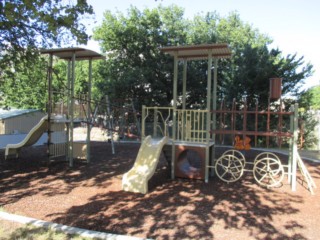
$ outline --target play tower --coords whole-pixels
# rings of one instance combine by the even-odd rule
[[[162,148],[171,169],[171,178],[181,177],[185,178],[202,179],[207,183],[210,176],[215,175],[227,183],[234,182],[240,179],[244,172],[251,172],[258,184],[267,188],[281,185],[286,174],[292,190],[296,190],[297,169],[299,169],[311,193],[315,185],[297,150],[298,130],[298,106],[294,104],[289,112],[283,110],[281,100],[279,106],[274,105],[270,108],[270,103],[281,96],[281,81],[271,82],[268,110],[258,110],[258,102],[254,111],[247,108],[246,100],[236,107],[236,102],[231,109],[217,108],[217,82],[218,62],[231,57],[231,51],[228,44],[221,44],[207,44],[188,46],[176,46],[164,47],[160,49],[163,53],[171,55],[174,59],[173,90],[173,98],[171,106],[165,107],[156,107],[142,106],[142,126],[141,131],[142,139],[148,139],[148,143],[143,143],[133,168],[123,177],[123,189],[127,191],[147,193],[147,182],[154,172],[159,156],[153,153],[160,152],[151,149]],[[207,85],[206,100],[202,101],[205,109],[198,108],[186,109],[187,85],[187,71],[188,61],[207,60]],[[247,162],[241,149],[250,150],[250,140],[256,147],[257,139],[266,138],[267,147],[271,138],[279,139],[280,149],[283,138],[289,147],[289,155],[287,165],[275,154],[267,151],[257,155],[253,162]],[[220,157],[216,156],[215,149],[218,135],[223,136],[227,135],[237,142],[236,146],[239,150],[232,148],[224,152]],[[178,65],[183,65],[182,84],[182,95],[178,96]],[[278,121],[277,128],[271,129],[271,121]],[[287,121],[286,128],[283,122],[284,117]],[[144,190],[138,187],[144,185]],[[266,125],[261,127],[262,123]]]
[[[231,109],[221,108],[217,109],[218,60],[231,58],[231,51],[227,44],[221,44],[207,44],[188,46],[181,46],[165,47],[160,49],[163,53],[171,55],[174,59],[173,93],[172,107],[142,107],[142,139],[150,135],[154,139],[165,137],[167,142],[163,147],[163,151],[170,164],[172,180],[176,177],[202,179],[206,182],[214,175],[228,183],[237,181],[242,177],[244,172],[251,172],[259,185],[269,188],[281,185],[286,174],[292,190],[296,191],[297,175],[298,168],[311,193],[315,185],[298,152],[297,144],[298,140],[298,105],[291,106],[290,111],[284,111],[281,100],[281,78],[270,79],[270,87],[268,108],[259,110],[258,101],[254,110],[249,109],[246,100],[238,104],[234,101]],[[207,60],[207,97],[202,102],[205,107],[204,109],[186,109],[187,85],[187,71],[188,61]],[[287,164],[268,149],[255,157],[254,161],[246,161],[243,151],[250,149],[250,140],[253,146],[257,146],[257,140],[264,138],[268,147],[270,138],[278,139],[277,144],[280,149],[283,139],[289,148],[289,154]],[[220,139],[226,134],[232,141],[236,141],[235,148],[225,151],[220,157],[215,155],[215,148]],[[180,60],[183,64],[182,85],[182,95],[178,96],[178,67]],[[271,129],[271,121],[276,122],[277,127]],[[280,104],[274,104],[279,98]],[[148,163],[148,158],[143,160]],[[139,168],[136,165],[136,173]],[[286,118],[286,123],[282,120]]]
[[[92,67],[92,61],[95,60],[104,59],[104,56],[94,51],[88,49],[77,47],[70,48],[42,49],[40,53],[49,55],[48,72],[47,80],[48,82],[48,99],[47,114],[48,128],[47,126],[48,139],[47,143],[48,147],[48,152],[49,160],[61,156],[65,156],[70,166],[73,166],[73,162],[74,158],[84,158],[88,162],[90,162],[90,137],[92,116],[90,107],[91,101]],[[86,104],[86,110],[87,136],[85,142],[80,142],[74,141],[75,106],[75,102],[78,101],[74,89],[76,77],[75,70],[76,61],[88,61],[88,73],[87,88],[88,90],[84,101]],[[54,90],[53,85],[53,63],[54,57],[67,61],[67,80],[65,84],[65,89]],[[57,114],[55,107],[57,101],[62,102],[62,113]],[[59,99],[62,95],[64,99]]]
[[[165,135],[169,133],[170,139],[168,144],[171,148],[171,165],[171,176],[173,180],[176,176],[181,177],[203,179],[208,183],[210,165],[213,165],[214,148],[215,136],[211,131],[216,129],[216,114],[210,113],[217,109],[217,77],[218,63],[219,59],[231,58],[231,51],[228,44],[209,44],[189,46],[184,46],[164,47],[160,49],[163,53],[171,55],[174,59],[173,92],[173,96],[172,107],[168,108],[167,114],[155,107],[153,119],[155,124],[153,134],[157,135],[156,128],[161,126],[159,119],[164,118],[162,114],[166,114],[166,119],[170,114],[170,124],[167,120],[166,132]],[[198,61],[203,60],[207,61],[207,96],[205,105],[206,109],[186,109],[187,81],[187,67],[189,61]],[[178,109],[178,65],[181,61],[183,65],[182,82],[182,94],[181,105]],[[152,108],[143,107],[143,119],[147,120]],[[194,160],[194,164],[190,164],[190,160]]]

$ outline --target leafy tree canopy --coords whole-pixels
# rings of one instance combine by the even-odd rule
[[[307,110],[311,109],[316,110],[320,110],[320,86],[315,86],[317,87],[313,87],[302,93],[299,99],[299,105]]]
[[[42,99],[38,99],[37,95],[43,96],[43,91],[40,91],[40,86],[44,86],[42,72],[44,67],[36,50],[39,48],[48,48],[54,46],[60,46],[66,43],[73,43],[85,44],[88,39],[85,26],[81,20],[94,13],[92,7],[88,5],[86,0],[69,1],[57,0],[4,0],[0,2],[0,101],[4,104],[8,104],[19,107],[37,107],[43,107],[43,103]],[[23,90],[29,88],[34,90],[27,93]],[[20,101],[25,98],[29,100],[24,103]],[[33,70],[29,67],[33,65]],[[35,92],[36,88],[40,92]]]
[[[2,55],[7,51],[15,50],[16,51],[30,47],[50,47],[54,45],[59,46],[61,43],[68,42],[75,39],[79,43],[83,44],[87,42],[88,38],[86,31],[85,25],[80,22],[83,15],[88,14],[93,14],[93,8],[87,4],[86,0],[77,0],[76,4],[60,0],[17,0],[13,1],[9,0],[0,1],[0,17],[1,21],[0,30],[0,44]]]
[[[98,83],[99,87],[104,93],[123,98],[137,98],[140,104],[147,104],[166,105],[172,99],[172,80],[173,68],[172,59],[160,53],[159,47],[163,46],[181,44],[186,43],[187,23],[183,18],[183,10],[176,6],[166,8],[160,7],[152,10],[146,9],[142,12],[135,7],[131,7],[128,12],[128,17],[121,13],[114,15],[109,11],[104,12],[104,19],[100,27],[95,30],[94,36],[96,40],[100,41],[102,50],[108,53],[107,63],[101,66],[101,72],[104,77],[104,81]]]
[[[184,10],[176,5],[166,7],[160,6],[154,9],[146,9],[141,11],[134,7],[130,7],[126,13],[105,11],[102,23],[94,31],[94,38],[99,41],[102,51],[108,54],[107,62],[100,63],[99,68],[102,77],[95,79],[93,95],[98,99],[106,94],[116,98],[128,99],[135,98],[139,104],[164,106],[170,104],[172,98],[173,58],[160,52],[159,47],[180,45],[224,42],[229,44],[233,52],[231,60],[220,60],[218,71],[218,96],[231,101],[234,97],[238,100],[244,97],[253,102],[257,99],[262,106],[267,104],[270,77],[283,77],[283,94],[297,95],[304,79],[312,74],[312,65],[304,63],[303,57],[299,57],[295,54],[284,57],[279,49],[269,49],[269,44],[273,41],[266,35],[261,33],[251,25],[243,22],[238,13],[234,12],[225,17],[221,17],[217,12],[211,12],[196,15],[193,19],[184,19]],[[5,21],[7,27],[5,31],[1,31],[1,63],[0,81],[6,84],[0,84],[0,101],[17,105],[15,91],[8,88],[24,86],[46,85],[39,71],[44,68],[39,59],[26,46],[38,47],[53,44],[58,45],[71,36],[79,42],[88,40],[79,19],[86,14],[91,13],[92,9],[84,0],[78,1],[76,5],[63,5],[64,1],[42,1],[38,0],[30,2],[26,1],[14,1],[14,11],[29,12],[30,17],[17,18],[11,19],[8,15],[9,1],[1,1],[1,16]],[[207,61],[189,61],[188,66],[187,99],[187,106],[201,105],[206,101]],[[77,86],[77,92],[83,92],[87,89],[85,83],[80,81]],[[21,31],[17,28],[10,29],[9,21],[16,21],[15,26],[22,26]],[[25,70],[34,65],[34,75]],[[178,87],[180,97],[183,88]],[[81,76],[85,65],[80,72],[77,76]],[[13,41],[9,40],[10,34],[11,32]],[[178,68],[182,69],[181,62]],[[183,80],[180,74],[179,81]],[[55,84],[60,85],[58,80]]]
[[[123,98],[136,98],[142,104],[168,105],[172,98],[173,58],[166,56],[159,51],[159,47],[171,45],[178,45],[228,42],[233,52],[232,60],[219,60],[218,79],[218,93],[220,98],[226,98],[231,101],[234,97],[238,100],[245,97],[253,103],[258,99],[261,105],[265,106],[268,100],[269,78],[276,77],[283,77],[283,94],[297,95],[304,79],[312,74],[312,65],[304,63],[303,57],[299,57],[295,54],[284,57],[279,49],[268,49],[272,40],[266,35],[261,33],[249,24],[243,22],[237,12],[230,13],[227,17],[221,17],[215,11],[196,15],[192,20],[184,19],[184,9],[174,5],[167,7],[158,6],[158,8],[141,11],[134,7],[129,8],[127,15],[119,12],[114,14],[109,11],[105,11],[103,22],[94,32],[94,38],[99,41],[103,51],[108,53],[107,65],[100,66],[105,80],[98,83],[100,89]],[[202,104],[205,100],[206,90],[206,78],[207,65],[206,61],[197,61],[188,63],[187,103],[189,106]],[[179,76],[180,82],[183,77]],[[183,89],[179,88],[180,94]]]

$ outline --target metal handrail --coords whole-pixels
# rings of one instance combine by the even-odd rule
[[[209,141],[210,132],[206,125],[207,118],[210,114],[208,110],[179,109],[174,110],[174,107],[149,107],[143,106],[142,115],[142,138],[146,137],[146,127],[147,119],[153,116],[153,137],[160,137],[156,135],[158,131],[163,135],[161,136],[167,136],[171,139],[178,141],[194,142],[199,143],[205,143]],[[176,125],[177,132],[170,134],[169,127],[173,127],[174,122]],[[177,117],[175,122],[174,117]],[[166,113],[166,116],[163,115]]]

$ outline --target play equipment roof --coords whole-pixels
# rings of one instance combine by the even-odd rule
[[[11,118],[27,114],[31,113],[40,112],[40,110],[32,109],[17,109],[13,108],[7,109],[1,109],[0,107],[0,120],[8,119]]]
[[[67,48],[47,49],[43,49],[39,51],[43,54],[51,54],[62,59],[67,60],[71,60],[73,56],[73,53],[75,53],[75,56],[76,60],[80,60],[99,59],[103,59],[106,57],[94,51],[83,48],[75,47],[71,47],[73,48]]]
[[[218,43],[220,44],[207,44],[195,45],[173,46],[160,48],[160,51],[175,56],[176,53],[179,60],[180,59],[195,60],[208,59],[210,49],[212,52],[212,57],[215,58],[230,58],[231,56],[231,51],[228,45],[229,44],[222,43]]]

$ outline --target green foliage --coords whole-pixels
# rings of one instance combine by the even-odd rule
[[[299,106],[306,109],[320,110],[320,86],[316,86],[303,92],[300,97],[299,100]]]
[[[24,59],[16,64],[14,69],[12,69],[12,74],[3,74],[4,79],[0,85],[0,101],[1,105],[5,106],[9,106],[19,108],[32,108],[45,110],[46,106],[46,102],[47,90],[46,85],[47,63],[45,59],[38,58],[34,57],[27,60]]]
[[[283,57],[279,49],[269,49],[268,45],[273,42],[270,38],[248,24],[241,21],[239,14],[235,12],[231,13],[226,17],[221,17],[215,12],[209,12],[203,15],[199,14],[189,21],[183,17],[184,11],[178,7],[174,5],[168,7],[160,6],[156,9],[140,11],[132,6],[126,14],[120,13],[113,14],[109,11],[105,12],[103,22],[94,32],[94,38],[100,42],[103,51],[108,52],[107,66],[103,65],[100,72],[104,77],[104,81],[98,83],[100,90],[122,98],[137,98],[141,104],[151,105],[168,105],[172,99],[173,59],[160,53],[159,48],[164,46],[224,42],[229,44],[233,52],[232,60],[219,60],[218,77],[218,95],[220,99],[225,98],[230,102],[234,98],[239,100],[246,96],[249,106],[254,105],[257,98],[262,108],[267,105],[269,93],[269,78],[276,77],[283,77],[283,94],[297,95],[303,80],[312,74],[312,65],[304,63],[303,57],[297,58],[296,54]],[[187,105],[202,105],[206,97],[207,75],[207,61],[188,62]],[[181,97],[182,90],[179,86],[178,90]],[[181,61],[178,68],[182,68]],[[178,81],[182,81],[181,74]]]
[[[70,44],[76,42],[82,44],[86,43],[88,39],[85,26],[82,22],[83,19],[94,13],[92,7],[88,5],[86,0],[78,0],[75,4],[61,0],[17,0],[15,1],[5,0],[0,2],[0,101],[1,105],[10,104],[11,106],[26,107],[44,108],[45,86],[44,88],[46,70],[43,71],[43,61],[39,58],[38,48],[48,48],[54,46],[59,46],[66,43]]]
[[[120,12],[116,16],[108,11],[104,13],[104,19],[101,26],[97,28],[94,34],[94,38],[100,42],[102,50],[108,53],[107,63],[100,66],[101,72],[104,77],[104,81],[97,83],[99,88],[113,97],[126,99],[137,98],[140,104],[166,105],[172,99],[172,89],[167,87],[172,85],[173,64],[171,59],[161,53],[158,47],[185,42],[186,25],[182,18],[183,12],[180,8],[173,6],[168,8],[159,7],[158,9],[140,11],[133,7],[128,11],[128,16],[126,17]]]
[[[299,147],[302,149],[315,149],[319,140],[315,131],[316,127],[319,123],[318,122],[315,114],[310,111],[301,111],[303,112],[299,112],[299,130],[300,128],[299,135]]]
[[[173,58],[160,52],[159,48],[163,46],[225,42],[229,44],[233,52],[231,60],[220,60],[218,71],[218,95],[220,99],[225,98],[230,102],[234,98],[239,100],[246,96],[249,105],[253,106],[257,98],[262,107],[267,105],[269,82],[270,77],[283,77],[283,94],[298,95],[302,81],[312,73],[312,65],[304,63],[302,56],[298,58],[296,54],[283,57],[280,49],[269,49],[269,44],[273,41],[268,37],[241,20],[239,14],[234,12],[225,17],[221,17],[215,11],[197,15],[191,20],[184,18],[184,10],[174,5],[168,7],[160,7],[153,9],[146,9],[141,11],[134,7],[130,7],[126,14],[118,12],[114,14],[109,11],[105,12],[101,25],[94,30],[94,38],[99,41],[102,51],[107,53],[108,57],[106,62],[94,63],[94,69],[93,98],[98,99],[107,94],[112,98],[135,99],[139,103],[138,110],[141,105],[169,105],[172,99]],[[64,36],[72,36],[80,42],[87,40],[83,26],[79,21],[81,16],[92,11],[85,1],[78,1],[74,7],[62,1],[47,1],[41,5],[39,0],[31,2],[19,0],[9,4],[5,1],[0,2],[2,18],[7,29],[1,33],[3,53],[0,60],[2,66],[0,74],[0,102],[4,104],[22,105],[17,99],[24,99],[24,105],[44,107],[45,87],[40,90],[45,84],[45,76],[39,72],[43,68],[37,54],[25,46],[36,47],[42,45],[59,44],[66,40]],[[190,61],[188,65],[187,106],[202,106],[206,98],[207,74],[207,61]],[[75,93],[87,93],[87,63],[77,63]],[[66,89],[66,63],[55,63],[54,86],[55,90]],[[29,12],[29,19],[23,14],[21,19],[12,19],[8,14],[8,9],[16,3],[15,13]],[[33,28],[28,32],[24,27],[8,29],[11,20],[18,26],[28,26]],[[178,98],[182,96],[182,88],[178,86]],[[34,91],[14,90],[28,87]],[[38,96],[43,97],[37,103]],[[178,67],[182,69],[182,61]],[[14,34],[18,29],[20,34]],[[8,43],[11,35],[12,42]],[[179,82],[183,77],[179,75]],[[28,36],[23,36],[26,31]],[[29,93],[31,97],[27,99]]]
[[[88,37],[85,31],[85,25],[80,21],[82,16],[86,14],[93,14],[93,9],[85,0],[77,1],[76,5],[59,0],[17,0],[15,1],[5,0],[0,2],[0,13],[1,23],[0,46],[2,50],[9,51],[12,49],[16,51],[29,47],[48,47],[54,45],[59,45],[64,42],[68,42],[71,40],[75,39],[80,43],[87,43]]]

